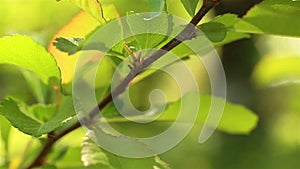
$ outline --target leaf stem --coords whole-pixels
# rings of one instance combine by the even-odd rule
[[[195,27],[207,13],[222,0],[203,0],[203,5],[197,13],[192,19],[189,23],[176,37],[171,40],[159,50],[144,60],[141,64],[142,65],[135,68],[136,69],[132,69],[129,73],[117,87],[101,101],[95,109],[91,111],[89,115],[92,120],[99,112],[98,110],[101,110],[113,100],[113,98],[124,92],[129,84],[139,73],[168,52],[180,44],[184,41],[192,39],[196,36],[196,29]],[[58,134],[50,137],[39,154],[36,158],[26,169],[30,169],[44,165],[46,162],[46,157],[49,152],[54,144],[61,138],[76,129],[82,126],[78,120],[77,122],[65,130]]]

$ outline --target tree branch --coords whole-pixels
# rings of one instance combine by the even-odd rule
[[[142,61],[140,66],[133,68],[120,84],[107,96],[101,101],[95,109],[91,111],[89,115],[92,120],[99,112],[98,110],[101,110],[108,104],[113,100],[113,98],[124,92],[129,84],[139,73],[168,52],[180,44],[184,41],[192,39],[196,36],[196,27],[195,27],[208,12],[222,0],[203,0],[203,4],[201,8],[188,24],[176,37],[171,40],[159,50],[147,58],[143,61]],[[30,169],[44,165],[46,162],[46,157],[49,152],[54,144],[61,138],[81,126],[78,120],[77,122],[65,130],[58,134],[50,137],[39,154],[36,158],[26,169]]]

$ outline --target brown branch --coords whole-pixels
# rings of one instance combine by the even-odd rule
[[[50,151],[52,147],[56,142],[57,141],[64,136],[76,129],[80,127],[81,125],[78,120],[77,122],[65,130],[58,134],[53,136],[50,136],[48,140],[39,154],[36,158],[26,169],[32,169],[32,168],[41,166],[45,164],[46,163],[46,159],[45,159],[47,155]]]
[[[133,68],[120,84],[106,97],[101,101],[95,109],[91,111],[89,115],[92,120],[99,112],[98,110],[101,110],[112,101],[113,97],[115,97],[124,92],[129,84],[141,71],[145,69],[151,64],[184,41],[192,39],[196,36],[196,26],[200,21],[208,12],[222,0],[203,0],[203,4],[201,8],[188,24],[176,37],[171,40],[159,50],[141,62],[140,66]],[[77,122],[65,130],[58,134],[50,137],[39,154],[36,158],[26,169],[30,169],[44,165],[46,162],[46,157],[49,152],[54,144],[61,138],[81,126],[78,120]]]

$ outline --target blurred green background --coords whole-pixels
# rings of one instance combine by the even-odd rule
[[[276,36],[256,35],[249,39],[241,40],[225,46],[218,50],[222,59],[227,78],[228,88],[228,101],[245,105],[259,115],[259,123],[255,130],[248,135],[233,135],[217,132],[204,144],[197,144],[197,137],[189,137],[175,148],[169,152],[160,156],[175,169],[290,169],[300,169],[300,88],[299,81],[294,83],[282,83],[265,82],[266,77],[279,81],[291,78],[288,73],[272,77],[277,74],[265,75],[266,70],[284,72],[289,66],[285,65],[279,71],[276,66],[272,67],[278,58],[283,59],[291,57],[300,57],[300,39]],[[47,47],[52,36],[80,10],[71,3],[63,2],[58,3],[54,0],[0,0],[0,36],[16,34],[30,35],[33,39]],[[0,99],[8,94],[23,98],[32,98],[23,76],[15,67],[0,64]],[[4,158],[9,158],[17,164],[22,158],[28,142],[32,142],[33,145],[38,143],[14,129],[10,134],[9,157],[4,157],[4,148],[1,143],[0,156],[0,165]],[[228,12],[236,13],[242,16],[251,6],[260,1],[228,0],[216,7],[215,13],[220,14]],[[57,146],[65,147],[64,145],[79,147],[83,133],[81,129],[63,139]],[[126,10],[132,9],[131,4],[122,4]],[[187,17],[187,13],[183,13],[183,17]],[[300,66],[299,59],[295,61]],[[24,84],[20,89],[20,84]]]

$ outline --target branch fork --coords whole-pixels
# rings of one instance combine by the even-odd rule
[[[196,37],[198,33],[195,27],[206,14],[222,0],[203,0],[203,4],[201,8],[186,27],[174,38],[171,40],[159,50],[150,56],[145,59],[141,58],[141,52],[138,52],[136,56],[132,55],[132,59],[133,59],[132,63],[128,65],[131,70],[127,76],[123,80],[110,94],[101,101],[95,109],[90,112],[89,116],[92,120],[99,112],[101,110],[114,99],[112,97],[116,97],[120,94],[125,91],[128,85],[139,73],[168,52],[186,40],[189,40]],[[78,120],[77,122],[65,130],[48,138],[48,141],[44,145],[41,151],[35,159],[26,169],[30,169],[44,165],[46,162],[46,157],[55,143],[61,138],[76,129],[82,126],[81,125]]]

